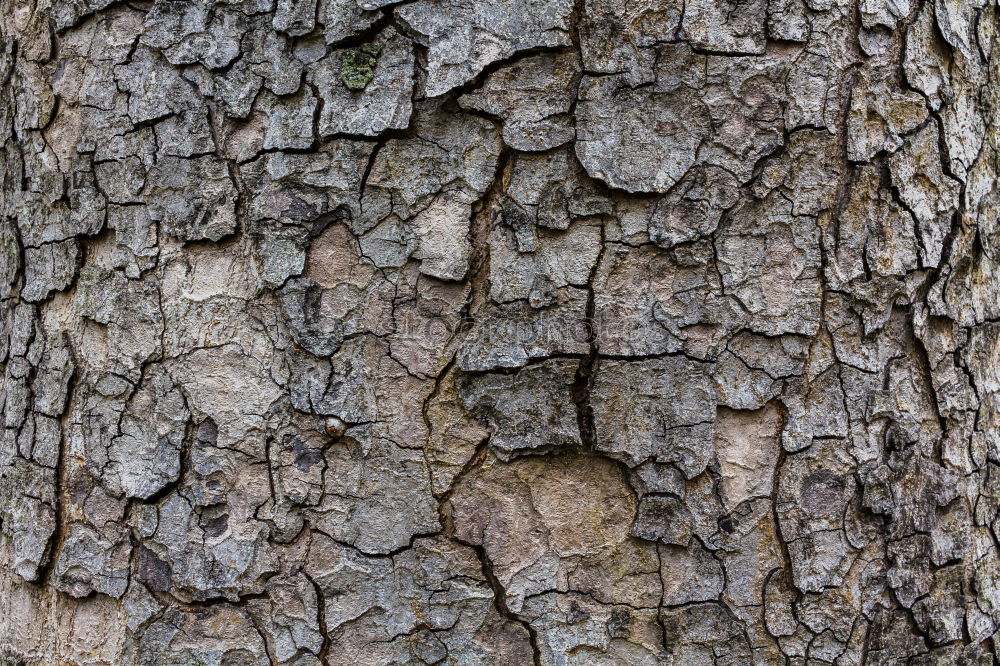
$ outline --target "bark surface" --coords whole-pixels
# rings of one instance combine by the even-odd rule
[[[574,664],[993,664],[1000,611],[1000,191],[1000,61],[995,0],[155,0],[0,0],[0,656],[0,663],[163,665]]]

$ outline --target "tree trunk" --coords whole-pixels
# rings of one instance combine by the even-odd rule
[[[0,542],[0,664],[629,664],[994,664],[1000,603],[997,515],[1000,504],[1000,73],[994,0],[372,0],[0,0]]]

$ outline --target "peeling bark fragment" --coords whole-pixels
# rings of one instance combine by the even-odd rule
[[[120,435],[109,442],[107,455],[108,461],[103,473],[110,488],[122,492],[128,497],[147,498],[155,494],[169,483],[177,480],[181,465],[180,456],[189,415],[184,399],[177,387],[163,371],[159,371],[147,376],[131,398],[119,426]]]
[[[716,420],[715,447],[719,462],[721,480],[720,494],[727,511],[731,511],[744,501],[772,495],[773,473],[777,463],[779,451],[778,437],[783,425],[782,416],[773,402],[753,413],[719,409]]]
[[[200,62],[210,69],[217,69],[227,66],[240,55],[240,39],[245,31],[246,19],[238,12],[213,7],[206,3],[189,3],[170,0],[157,1],[146,15],[141,43],[161,50],[172,65]]]
[[[501,368],[516,368],[526,365],[529,361],[558,353],[585,354],[589,348],[587,341],[589,330],[585,320],[586,294],[576,288],[544,293],[543,301],[534,303],[544,309],[536,310],[530,303],[518,302],[487,307],[477,314],[470,333],[459,349],[457,360],[461,369],[471,371],[486,371]]]
[[[530,151],[546,150],[565,144],[576,137],[570,113],[580,76],[577,54],[542,54],[523,59],[514,64],[490,74],[480,88],[461,97],[459,101],[463,108],[477,110],[499,116],[504,120],[503,137],[506,144],[515,150]]]
[[[651,495],[641,498],[630,535],[649,541],[658,541],[665,544],[686,547],[691,545],[692,529],[692,516],[684,502],[674,497]]]
[[[764,18],[767,6],[766,0],[697,0],[695,3],[685,3],[680,35],[694,46],[715,52],[738,54],[764,54],[765,39]]]
[[[813,335],[819,326],[821,296],[819,275],[821,259],[818,244],[818,229],[809,217],[794,215],[784,198],[770,197],[762,202],[749,205],[735,212],[729,225],[723,231],[716,247],[719,270],[725,290],[733,295],[750,314],[751,328],[755,332],[767,335],[795,334]]]
[[[317,20],[323,28],[323,35],[326,43],[336,43],[344,40],[367,29],[378,19],[379,15],[378,11],[372,11],[388,3],[380,1],[372,2],[367,1],[362,3],[355,0],[320,0],[314,1],[289,0],[290,7],[294,1],[294,12],[297,17],[301,17],[300,21],[307,22],[312,18],[308,14],[308,6],[312,4],[318,4]]]
[[[698,147],[711,128],[709,112],[696,97],[695,91],[704,85],[704,59],[682,46],[664,46],[655,84],[634,90],[623,75],[595,77],[586,76],[582,79],[577,107],[577,156],[590,175],[614,187],[630,192],[666,192],[689,170],[696,160]]]
[[[894,184],[898,189],[902,201],[916,220],[919,236],[921,261],[926,266],[937,266],[941,260],[944,240],[952,226],[952,217],[958,205],[959,184],[942,171],[938,143],[938,127],[932,123],[907,140],[902,150],[889,160]]]
[[[186,241],[208,239],[217,242],[237,229],[236,211],[237,193],[225,162],[209,156],[189,159],[165,158],[148,173],[144,195],[150,199],[150,217],[159,223],[164,233]],[[188,195],[189,188],[197,182],[198,188],[196,197]]]
[[[44,301],[55,291],[62,291],[74,281],[80,260],[80,246],[74,239],[57,243],[50,243],[37,248],[27,247],[24,251],[24,267],[26,287],[21,291],[21,297],[30,302]]]
[[[926,96],[932,109],[938,110],[944,100],[951,92],[950,76],[948,72],[948,64],[950,58],[936,31],[934,15],[934,3],[924,4],[907,34],[903,67],[908,83]]]
[[[291,94],[297,91],[301,85],[304,68],[302,63],[292,52],[289,39],[273,30],[265,21],[260,23],[244,37],[242,44],[242,57],[229,71],[238,72],[243,78],[248,75],[262,80],[262,85],[278,96]]]
[[[276,3],[274,17],[272,24],[277,30],[284,32],[294,37],[308,34],[314,29],[317,12],[317,0],[282,0]]]
[[[523,663],[532,661],[529,639],[524,627],[501,616],[494,605],[493,591],[483,573],[480,562],[473,549],[439,537],[416,540],[411,549],[387,559],[366,557],[325,537],[317,536],[311,543],[305,570],[326,599],[325,622],[331,636],[335,637],[341,655],[351,661],[381,663],[435,663],[445,659],[473,663]]]
[[[21,249],[13,221],[6,218],[0,218],[0,258],[4,259],[0,265],[0,302],[9,303],[12,290],[21,270]],[[5,358],[7,354],[3,353],[0,357]]]
[[[712,357],[719,352],[719,345],[737,321],[737,303],[723,293],[718,276],[712,268],[712,248],[706,243],[697,243],[665,252],[648,245],[637,248],[612,244],[604,253],[593,277],[595,331],[602,352],[611,356],[652,355],[683,351],[696,358]]]
[[[852,90],[851,110],[848,122],[848,157],[854,161],[868,161],[879,151],[894,152],[901,147],[903,142],[901,136],[916,130],[927,117],[924,101],[919,94],[893,90],[889,82],[862,80]]]
[[[722,217],[738,200],[738,183],[731,173],[721,168],[709,166],[692,168],[671,193],[665,196],[647,200],[621,196],[615,203],[622,234],[629,240],[643,233],[652,241],[661,247],[666,248],[707,237],[717,229]]]
[[[703,471],[712,455],[716,401],[705,364],[679,357],[667,357],[643,361],[604,361],[599,364],[592,395],[597,449],[634,466],[650,458],[660,462],[676,463],[689,479]]]
[[[251,189],[250,214],[254,220],[272,219],[287,225],[298,224],[305,226],[308,231],[326,215],[330,215],[336,220],[340,214],[352,220],[359,214],[356,196],[372,149],[371,144],[345,140],[336,140],[329,143],[315,153],[303,154],[277,152],[264,155],[241,168],[241,177]]]
[[[205,452],[196,456],[196,480],[208,484],[199,489],[195,484],[191,500],[177,492],[171,493],[158,508],[156,529],[142,544],[144,555],[137,572],[139,579],[156,590],[169,592],[181,600],[194,601],[223,598],[236,602],[242,595],[261,593],[266,580],[275,569],[276,563],[272,547],[261,539],[267,528],[247,514],[253,500],[260,504],[264,499],[252,485],[267,481],[261,477],[235,480],[228,474],[225,454]],[[214,492],[221,482],[233,486],[233,495]]]
[[[58,528],[57,478],[61,456],[62,429],[59,420],[66,407],[70,381],[75,369],[68,341],[53,330],[47,333],[35,307],[23,302],[12,312],[0,399],[4,411],[0,439],[0,532],[7,545],[4,549],[4,565],[24,580],[36,581],[54,557],[52,539]]]
[[[941,0],[934,3],[936,21],[941,33],[949,44],[960,51],[964,56],[971,59],[976,57],[973,52],[977,45],[977,38],[975,34],[975,18],[986,4],[983,0],[972,0],[968,2],[958,2],[954,0]]]
[[[911,213],[898,203],[887,188],[883,187],[877,167],[865,166],[852,186],[849,197],[840,217],[834,258],[826,272],[827,278],[842,286],[855,285],[853,291],[866,300],[874,300],[881,281],[887,291],[894,289],[899,282],[890,278],[900,278],[917,269],[919,248]],[[861,283],[870,281],[871,289]]]
[[[389,29],[378,35],[372,45],[378,51],[371,56],[373,63],[360,86],[345,79],[345,69],[349,66],[352,49],[337,51],[315,64],[313,78],[323,104],[319,117],[319,131],[322,136],[345,134],[376,136],[389,129],[404,129],[409,125],[412,106],[414,56],[412,44],[395,30]]]
[[[578,363],[571,361],[548,361],[542,364],[527,366],[513,375],[496,374],[474,375],[459,380],[458,391],[467,409],[483,418],[489,427],[491,448],[502,458],[509,458],[521,452],[539,452],[581,445],[577,420],[576,406],[571,402],[569,388],[574,382]],[[537,431],[540,423],[548,425],[544,433]]]
[[[313,583],[303,572],[290,575],[277,575],[268,581],[266,598],[248,601],[247,608],[255,626],[265,639],[275,660],[281,664],[296,664],[319,663],[318,655],[322,652],[323,636],[317,625],[318,609],[318,595]]]
[[[863,0],[860,6],[862,27],[870,29],[880,25],[891,30],[895,29],[899,21],[907,17],[912,9],[909,0]]]
[[[361,217],[351,226],[361,237],[361,251],[379,267],[399,267],[412,255],[421,259],[421,271],[438,279],[459,280],[466,275],[470,254],[468,233],[473,203],[490,185],[500,152],[500,139],[494,125],[476,117],[439,113],[424,114],[413,138],[390,140],[378,153],[372,165],[361,200]],[[415,164],[436,165],[433,169],[414,170]],[[415,230],[406,222],[412,219],[415,223]]]
[[[103,534],[84,524],[74,522],[65,538],[53,568],[54,581],[57,588],[75,597],[85,596],[95,591],[117,598],[122,596],[128,583],[129,573],[129,556],[131,545],[125,530],[119,527],[105,528]]]
[[[843,532],[844,510],[854,493],[856,484],[852,474],[853,463],[844,453],[838,453],[835,439],[815,440],[809,449],[792,455],[780,475],[777,504],[777,510],[782,537],[788,543],[792,559],[792,583],[803,592],[820,591],[824,586],[841,584],[851,564],[852,551]]]
[[[717,654],[722,654],[737,659],[741,658],[749,660],[750,656],[750,647],[736,620],[723,605],[713,602],[661,610],[660,621],[664,629],[669,657],[677,663],[713,663]]]
[[[655,79],[648,84],[636,87],[625,75],[583,77],[577,107],[577,155],[590,175],[627,192],[667,193],[695,164],[703,161],[726,169],[744,183],[750,177],[755,162],[781,144],[785,90],[781,81],[788,66],[778,59],[729,58],[700,55],[684,45],[668,44],[657,48]],[[705,105],[704,99],[713,99],[713,104]]]
[[[506,592],[506,607],[535,619],[547,605],[569,606],[556,598],[536,602],[535,596],[548,592],[581,592],[600,604],[627,603],[636,607],[655,608],[660,593],[655,547],[629,537],[629,524],[636,505],[619,468],[606,459],[571,455],[521,457],[505,465],[491,456],[474,473],[462,479],[447,505],[458,539],[484,548],[493,573]],[[581,521],[593,524],[595,529],[584,534],[575,528]],[[529,620],[536,628],[548,621],[543,618]],[[628,566],[616,567],[614,561],[628,562]]]
[[[807,5],[805,0],[769,0],[767,8],[767,38],[793,42],[807,42],[810,35],[810,24],[807,13]]]
[[[284,149],[309,149],[314,141],[312,121],[319,101],[309,92],[302,89],[297,95],[284,99],[277,99],[267,90],[258,97],[257,110],[266,117],[264,137],[261,146],[263,150]]]
[[[396,9],[396,15],[415,36],[417,41],[428,48],[427,80],[424,85],[424,95],[434,98],[473,79],[490,63],[507,59],[524,50],[539,47],[555,47],[569,44],[569,20],[573,5],[567,0],[528,0],[521,6],[511,7],[493,0],[477,3],[468,8],[455,0],[423,0]]]
[[[716,600],[724,589],[725,584],[721,564],[707,551],[699,545],[695,544],[688,548],[669,546],[660,546],[659,551],[663,589],[663,606],[679,606],[691,603]]]
[[[432,533],[438,525],[437,505],[431,493],[426,463],[419,449],[408,448],[379,437],[365,427],[350,429],[345,438],[331,450],[324,475],[324,498],[312,513],[314,523],[320,530],[366,554],[386,554],[406,547],[416,535]]]
[[[518,251],[525,254],[537,250],[536,227],[548,229],[566,230],[573,220],[604,215],[612,212],[613,204],[594,181],[588,178],[569,148],[536,154],[517,153],[512,157],[508,184],[498,210],[494,209],[495,221],[511,228],[516,235]],[[588,248],[590,254],[594,248]]]
[[[297,343],[307,351],[317,356],[329,356],[336,352],[343,342],[345,331],[343,320],[332,313],[324,312],[336,308],[335,294],[323,289],[307,277],[290,280],[281,291],[281,297],[284,314],[292,324],[292,333]]]
[[[234,344],[216,350],[200,349],[192,352],[170,366],[171,378],[187,398],[187,405],[201,422],[207,415],[216,425],[218,446],[241,451],[252,458],[260,458],[264,454],[261,439],[269,409],[281,398],[277,386],[261,361],[248,356],[244,350]]]
[[[651,2],[634,3],[618,2],[614,0],[588,0],[584,5],[584,14],[580,21],[581,53],[585,70],[605,74],[626,73],[630,85],[652,81],[656,55],[655,47],[674,38],[679,27],[684,4],[676,1],[655,3]]]
[[[170,611],[150,625],[143,633],[143,637],[135,649],[135,660],[139,663],[183,663],[188,662],[214,664],[241,663],[256,666],[264,666],[270,663],[265,644],[245,609],[229,604],[220,604],[201,609],[193,613],[184,613],[177,610]]]
[[[1,497],[3,509],[3,532],[9,544],[6,549],[5,565],[24,580],[37,581],[41,569],[50,556],[49,541],[56,529],[57,518],[53,509],[55,478],[54,470],[5,454],[3,473],[5,490]],[[10,444],[5,442],[4,450],[10,450]]]
[[[491,298],[499,304],[526,299],[532,307],[541,308],[552,304],[554,294],[568,287],[585,287],[599,255],[601,242],[601,226],[578,221],[564,231],[530,230],[535,238],[519,243],[518,230],[503,224],[496,225],[490,237],[491,269]],[[509,216],[501,211],[499,217],[506,222]]]
[[[410,374],[423,378],[440,378],[455,358],[452,354],[452,343],[465,329],[467,322],[464,318],[464,312],[471,290],[467,284],[442,281],[423,274],[415,264],[410,264],[399,276],[399,281],[394,284],[395,292],[394,310],[396,325],[389,337],[392,357],[405,367]]]
[[[567,662],[574,658],[584,661],[608,660],[612,662],[646,665],[661,663],[663,650],[660,645],[661,632],[653,609],[637,609],[623,605],[601,604],[584,595],[576,594],[547,594],[531,600],[525,613],[534,618],[532,624],[537,627],[539,647],[545,663]]]

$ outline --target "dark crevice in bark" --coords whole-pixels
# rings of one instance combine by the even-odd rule
[[[506,591],[493,572],[493,567],[484,547],[457,541],[474,549],[481,564],[482,571],[493,592],[493,602],[498,613],[509,621],[519,625],[524,628],[527,633],[529,642],[532,652],[534,666],[542,666],[541,653],[538,641],[537,631],[528,620],[521,619],[518,615],[510,611],[506,602]]]

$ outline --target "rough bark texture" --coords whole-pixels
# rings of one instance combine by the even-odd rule
[[[171,664],[948,664],[993,664],[1000,611],[1000,219],[1000,74],[995,0],[156,0],[0,0],[0,652],[0,663]]]

